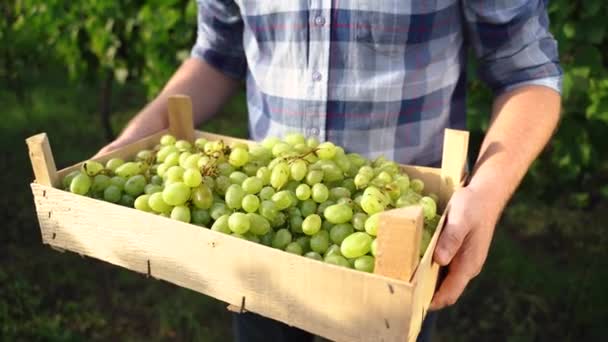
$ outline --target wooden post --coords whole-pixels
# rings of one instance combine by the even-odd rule
[[[379,224],[377,238],[377,247],[374,273],[385,276],[404,281],[409,282],[418,263],[423,225],[423,211],[421,206],[411,206],[403,208],[390,210],[381,214]]]
[[[444,137],[441,172],[442,181],[440,186],[441,198],[447,201],[451,196],[448,195],[461,186],[465,173],[465,169],[467,162],[468,144],[470,132],[450,129],[446,129]],[[440,203],[441,208],[447,205],[447,203]]]
[[[52,186],[56,186],[58,181],[56,165],[54,161],[48,138],[46,133],[41,133],[25,139],[28,146],[30,158],[35,176],[36,182],[43,185]]]
[[[168,101],[169,127],[169,132],[177,138],[193,142],[195,137],[193,118],[192,102],[189,96],[183,95],[175,95],[169,97]]]

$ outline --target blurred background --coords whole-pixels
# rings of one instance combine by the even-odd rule
[[[195,38],[195,0],[151,0],[129,1],[1,0],[0,11],[0,340],[76,341],[81,340],[226,341],[230,336],[230,317],[222,302],[91,259],[68,253],[58,253],[42,245],[29,185],[33,178],[24,139],[36,133],[47,131],[59,169],[89,157],[120,132],[125,123],[158,91],[189,52]],[[459,304],[440,313],[437,331],[439,341],[541,341],[606,340],[608,315],[608,111],[608,3],[600,0],[580,1],[554,0],[549,3],[552,30],[559,43],[564,74],[564,114],[557,134],[534,165],[501,219],[484,272],[471,283]],[[488,123],[491,93],[475,78],[473,63],[468,102],[468,128],[472,134],[471,153],[475,153]],[[241,93],[211,122],[202,129],[239,137],[247,137],[245,96]]]

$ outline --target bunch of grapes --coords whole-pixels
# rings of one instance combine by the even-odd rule
[[[114,157],[104,164],[94,161],[83,162],[81,169],[68,174],[63,180],[64,188],[76,194],[84,195],[209,228],[216,231],[329,263],[368,272],[373,272],[376,250],[376,239],[380,213],[388,209],[417,205],[422,205],[425,221],[421,252],[422,256],[438,223],[437,196],[433,194],[423,195],[424,183],[418,179],[411,179],[400,168],[398,164],[381,157],[371,161],[355,153],[347,153],[339,146],[295,133],[286,135],[283,141],[271,136],[255,146],[237,142],[227,145],[222,141],[208,141],[202,137],[191,143],[165,134],[153,150],[141,150],[131,162]]]

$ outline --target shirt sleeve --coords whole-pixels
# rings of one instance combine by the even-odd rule
[[[213,67],[217,69],[230,77],[237,79],[242,79],[246,76],[247,65],[243,45],[243,30],[244,24],[238,6],[231,0],[197,0],[197,7],[198,11],[197,20],[198,25],[196,42],[191,51],[191,56],[202,59]]]
[[[479,62],[478,69],[480,78],[493,89],[495,93],[501,93],[523,85],[535,84],[545,86],[561,93],[562,75],[562,70],[559,64],[557,42],[549,31],[549,21],[546,9],[546,0],[464,0],[462,4],[468,32],[468,38],[474,49]]]

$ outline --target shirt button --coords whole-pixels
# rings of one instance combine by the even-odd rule
[[[319,129],[316,127],[311,127],[309,130],[310,135],[313,136],[317,136],[319,133]]]
[[[314,18],[314,22],[316,26],[323,26],[325,23],[325,19],[324,17],[319,15]]]
[[[317,71],[314,71],[312,75],[312,79],[315,81],[320,81],[322,77],[321,73]]]

